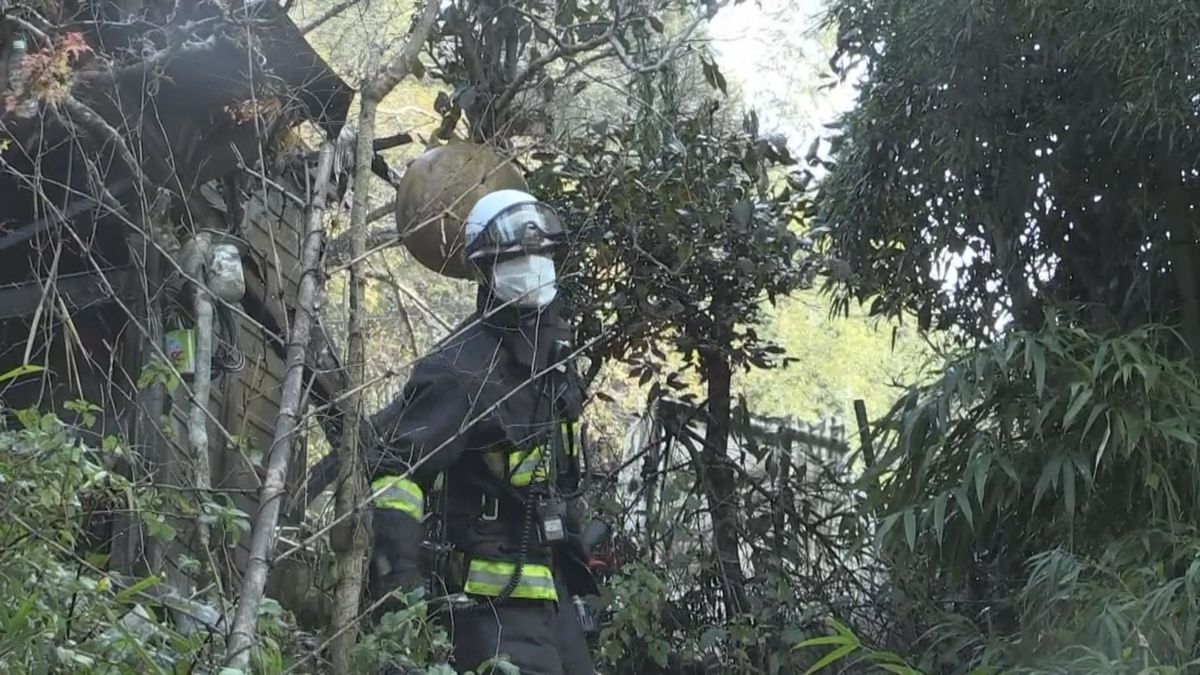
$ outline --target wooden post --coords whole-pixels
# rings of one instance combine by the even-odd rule
[[[875,457],[869,425],[869,421],[865,405],[865,401],[861,399],[854,400],[855,415],[859,428],[860,439],[863,451],[864,459],[867,468],[873,467],[875,463]]]

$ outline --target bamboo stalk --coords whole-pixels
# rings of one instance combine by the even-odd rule
[[[300,413],[306,350],[316,311],[317,301],[322,279],[320,258],[324,232],[325,204],[333,161],[333,140],[328,140],[321,147],[300,260],[302,272],[297,297],[297,305],[288,341],[287,363],[273,439],[269,452],[266,474],[254,523],[249,557],[227,646],[226,665],[246,673],[255,636],[256,622],[266,583],[277,533],[276,528]]]

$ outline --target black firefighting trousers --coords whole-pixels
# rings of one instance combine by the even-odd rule
[[[522,675],[594,675],[594,670],[585,637],[568,590],[562,584],[562,574],[555,572],[558,602],[510,598],[496,607],[484,607],[469,611],[456,611],[441,617],[454,645],[454,666],[458,672],[474,671],[481,675],[495,670],[479,672],[480,665],[501,655],[519,668]],[[373,518],[374,541],[369,589],[371,598],[379,598],[394,588],[412,588],[423,583],[413,544],[421,540],[420,525],[402,514],[384,509],[374,509]]]

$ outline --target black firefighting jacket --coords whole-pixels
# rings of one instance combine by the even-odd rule
[[[367,453],[366,462],[370,480],[406,474],[419,486],[431,510],[444,515],[444,537],[453,548],[475,558],[513,561],[523,550],[525,563],[551,564],[552,550],[527,530],[530,501],[553,486],[562,494],[577,488],[582,469],[576,429],[585,393],[571,357],[571,337],[557,301],[540,311],[492,308],[486,289],[481,289],[477,311],[418,363],[394,408],[381,444]],[[407,533],[405,548],[419,544]]]

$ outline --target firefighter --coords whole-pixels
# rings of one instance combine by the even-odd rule
[[[367,461],[374,498],[370,593],[375,598],[427,584],[432,596],[451,598],[440,616],[454,643],[454,666],[462,672],[504,654],[526,675],[586,675],[594,673],[584,629],[591,619],[578,597],[594,592],[584,550],[578,543],[580,482],[585,469],[578,425],[585,392],[573,362],[570,330],[563,316],[555,282],[556,258],[564,246],[565,230],[552,210],[524,191],[504,189],[488,193],[477,201],[464,224],[464,254],[480,278],[475,312],[417,364],[398,402],[396,419]]]

